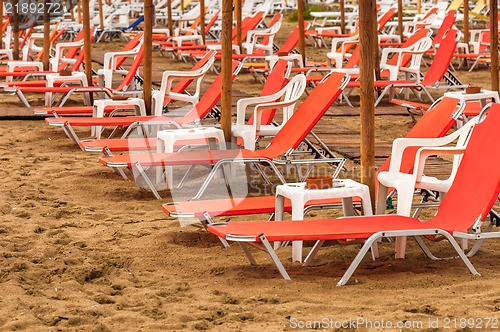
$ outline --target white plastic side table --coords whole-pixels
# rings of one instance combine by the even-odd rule
[[[500,100],[499,95],[497,91],[485,90],[481,90],[481,92],[468,94],[464,91],[460,92],[446,92],[443,97],[448,97],[457,99],[465,102],[470,101],[477,100],[481,102],[483,108],[486,104],[486,100],[490,99],[498,103]]]
[[[58,74],[48,74],[46,77],[47,84],[46,82],[47,87],[54,87],[55,83],[65,83],[69,82],[78,83],[82,86],[88,86],[87,78],[84,72],[72,72],[71,75],[66,76],[62,76]],[[52,104],[52,92],[45,92],[45,106],[49,108]]]
[[[362,200],[362,204],[365,215],[372,215],[373,213],[368,186],[349,179],[340,180],[342,187],[331,188],[327,189],[309,189],[305,188],[305,182],[299,183],[293,183],[276,186],[276,195],[275,220],[282,220],[284,209],[284,198],[290,198],[292,206],[292,220],[303,220],[304,216],[304,207],[306,202],[310,200],[316,200],[330,198],[342,198],[343,208],[344,215],[353,215],[353,210],[352,197],[360,197]],[[293,241],[292,246],[292,261],[302,261],[302,241]]]
[[[159,131],[157,135],[157,152],[162,153],[162,152],[171,153],[174,151],[174,146],[176,141],[184,140],[207,139],[210,141],[217,140],[219,149],[225,149],[225,145],[224,132],[220,129],[213,127],[201,127],[201,128],[166,130]],[[173,177],[172,172],[172,166],[165,167],[166,181],[167,188],[171,190]],[[157,174],[157,181],[158,183],[160,180],[158,176],[162,174]]]

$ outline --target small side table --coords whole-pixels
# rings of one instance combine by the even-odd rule
[[[292,220],[303,220],[305,203],[310,200],[316,200],[330,198],[342,198],[343,208],[344,215],[353,215],[352,197],[360,197],[362,200],[362,204],[365,215],[372,215],[373,213],[368,186],[349,179],[339,181],[343,187],[338,187],[326,189],[309,189],[305,188],[305,183],[293,183],[276,186],[276,195],[275,220],[282,220],[284,209],[284,198],[290,198],[292,205]],[[292,246],[292,261],[302,261],[302,241],[293,241]]]
[[[225,149],[225,145],[224,132],[220,129],[213,127],[201,127],[201,128],[166,130],[159,131],[157,135],[157,153],[172,153],[174,150],[175,141],[185,140],[208,139],[211,147],[217,147],[213,143],[215,138],[218,142],[218,149]],[[172,167],[170,166],[165,167],[166,179],[166,184],[168,189],[172,189]],[[160,181],[161,174],[157,174],[157,182]]]
[[[55,83],[65,83],[69,82],[81,84],[79,85],[84,86],[88,86],[87,77],[84,72],[72,72],[71,75],[66,76],[62,76],[58,74],[48,74],[46,77],[46,87],[54,87]],[[45,92],[45,106],[49,108],[52,104],[52,92]]]
[[[482,107],[486,106],[486,101],[490,99],[495,102],[500,102],[499,95],[497,91],[487,90],[482,90],[478,93],[467,94],[465,91],[461,92],[446,92],[443,96],[458,99],[465,102],[468,101],[480,101]]]

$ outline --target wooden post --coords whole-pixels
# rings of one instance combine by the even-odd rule
[[[81,6],[82,0],[78,0],[77,5],[77,9],[78,23],[82,24],[82,11]]]
[[[73,8],[74,6],[73,7],[73,2],[72,0],[68,0],[69,6],[69,10],[71,19],[74,23],[75,19]]]
[[[304,15],[305,9],[304,0],[298,0],[298,15],[299,37],[299,51],[302,57],[302,60],[305,65],[306,62],[306,54],[305,41],[304,20]]]
[[[464,42],[468,45],[470,37],[469,35],[470,33],[470,28],[469,23],[470,25],[469,18],[469,5],[468,1],[464,1],[463,5],[464,7],[464,19],[463,17],[464,23]]]
[[[374,60],[374,66],[375,76],[378,81],[381,78],[380,73],[380,54],[378,44],[378,37],[379,35],[378,30],[377,13],[377,9],[376,0],[373,0],[372,9],[372,14],[371,14],[373,19],[371,20],[372,28],[372,36],[374,43],[374,45],[372,49],[372,56]]]
[[[50,46],[50,14],[49,10],[51,5],[50,0],[44,0],[44,21],[43,44],[43,66],[45,71],[49,71],[49,66]]]
[[[240,53],[243,53],[242,42],[242,1],[240,0],[235,0],[235,9],[234,14],[236,21],[237,37],[237,41],[240,51]]]
[[[205,0],[200,0],[200,32],[202,39],[203,44],[205,44],[205,4]]]
[[[14,43],[13,50],[13,59],[15,60],[19,60],[19,11],[18,13],[19,1],[17,0],[13,0],[12,2],[13,14],[13,39]]]
[[[143,97],[145,104],[147,114],[152,114],[151,109],[152,97],[152,32],[153,24],[152,20],[153,16],[153,4],[152,0],[145,0],[144,3],[144,55],[143,78]]]
[[[340,23],[341,33],[344,34],[345,34],[345,0],[340,0]]]
[[[231,141],[231,127],[232,105],[232,64],[231,66],[232,58],[232,23],[233,17],[232,0],[222,0],[222,28],[221,35],[222,47],[221,70],[222,78],[221,117],[221,128],[224,132],[224,136],[227,143]]]
[[[417,14],[421,14],[421,8],[422,8],[421,4],[422,0],[417,0]]]
[[[171,0],[167,0],[167,5],[168,25],[170,36],[173,36],[174,34],[173,26],[172,13],[172,2]]]
[[[401,0],[399,0],[397,1],[398,5],[398,30],[401,41],[402,42],[404,41],[403,30],[403,1]]]
[[[3,29],[3,24],[4,14],[3,10],[4,6],[4,1],[2,0],[0,0],[0,18],[2,23],[2,27],[1,25],[0,29]],[[2,31],[1,31],[2,33],[4,32]]]
[[[374,151],[375,147],[374,104],[374,77],[375,63],[373,55],[378,46],[377,39],[373,39],[373,27],[375,18],[374,14],[375,10],[374,6],[375,2],[371,0],[360,0],[359,5],[360,25],[359,29],[360,47],[360,131],[361,139],[360,143],[361,165],[361,182],[369,186],[372,203],[374,207],[375,189],[375,156]]]
[[[496,91],[500,91],[499,80],[499,62],[498,45],[499,47],[498,38],[498,0],[490,0],[490,42],[491,64],[490,68],[491,72],[491,90]]]
[[[98,4],[99,16],[100,27],[101,33],[104,33],[104,28],[105,30],[104,23],[104,19],[103,4],[103,0],[98,0]]]
[[[87,77],[87,81],[89,86],[93,85],[92,78],[92,66],[91,49],[90,26],[90,17],[89,0],[82,0],[82,7],[83,25],[84,55],[84,59],[85,73]],[[93,106],[93,96],[94,95],[90,94],[90,102]]]

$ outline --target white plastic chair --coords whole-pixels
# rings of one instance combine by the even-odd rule
[[[164,98],[168,98],[195,104],[199,101],[201,82],[203,78],[208,71],[212,67],[215,60],[215,51],[213,56],[211,57],[204,66],[197,70],[193,71],[166,71],[163,73],[161,86],[159,90],[152,93],[152,107],[154,115],[161,115],[163,111]],[[196,80],[196,91],[190,95],[182,93],[176,93],[171,91],[173,82],[183,79],[191,79]]]
[[[432,45],[432,40],[428,37],[423,37],[407,48],[383,48],[380,64],[380,70],[388,70],[390,74],[389,77],[390,80],[397,80],[399,73],[403,71],[407,73],[419,73],[416,76],[417,82],[419,82],[421,60],[423,55]],[[402,62],[404,55],[411,54],[412,56],[409,66],[405,67],[402,66]],[[394,54],[394,56],[398,56],[397,65],[388,64],[390,54]]]
[[[252,54],[256,50],[260,49],[265,51],[266,55],[272,55],[273,53],[274,38],[276,34],[279,30],[282,22],[278,21],[271,27],[267,29],[263,30],[251,30],[247,32],[246,42],[242,43],[242,47],[244,48],[246,54]],[[268,37],[267,42],[263,44],[259,42],[266,36]]]
[[[479,117],[475,117],[468,122],[458,130],[447,136],[439,138],[423,139],[425,138],[399,138],[394,141],[391,156],[390,166],[388,171],[379,173],[377,179],[379,183],[377,202],[377,214],[384,213],[388,188],[394,188],[397,192],[397,215],[410,216],[413,195],[415,188],[441,192],[440,193],[442,199],[451,186],[458,168],[462,155],[474,126],[478,121]],[[434,177],[426,176],[423,173],[426,159],[430,156],[435,155],[446,155],[455,154],[453,162],[452,171],[447,179],[438,179]],[[402,159],[404,150],[411,146],[421,146],[416,155],[413,173],[401,173],[399,169]],[[455,141],[457,143],[453,146],[449,145]]]
[[[303,93],[307,84],[305,75],[299,74],[291,79],[286,86],[276,93],[268,96],[264,96],[240,99],[237,103],[237,117],[236,124],[232,126],[232,134],[234,143],[239,136],[243,139],[245,148],[255,150],[255,141],[257,136],[273,136],[277,133],[293,114],[296,103]],[[263,111],[274,108],[281,109],[283,113],[283,119],[281,124],[277,126],[273,125],[261,125],[261,115]],[[248,107],[253,107],[253,114],[254,120],[252,125],[246,125],[245,114]]]

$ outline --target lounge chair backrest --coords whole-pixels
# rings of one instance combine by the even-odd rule
[[[215,56],[216,52],[214,51],[210,51],[206,53],[204,57],[199,60],[190,70],[191,71],[196,71],[205,66],[207,62]],[[172,88],[171,92],[176,93],[178,94],[183,92],[190,84],[193,80],[192,78],[185,78],[187,79],[182,79]],[[165,97],[163,101],[163,106],[165,106],[169,104],[169,103],[173,101],[173,99],[168,97]]]
[[[500,189],[500,152],[500,141],[497,137],[498,127],[500,120],[500,104],[491,104],[491,108],[487,111],[486,117],[483,121],[475,125],[453,183],[438,209],[437,215],[429,223],[430,229],[433,223],[449,225],[448,230],[464,232],[471,226],[471,222],[478,219],[483,220],[497,199]]]
[[[71,58],[75,57],[79,49],[80,48],[75,47],[67,51],[66,56],[67,58]],[[74,39],[73,42],[77,42],[83,39],[83,29],[81,29],[77,34]],[[94,31],[96,30],[95,26],[94,28],[93,26]],[[93,34],[91,31],[91,35]]]
[[[390,7],[377,21],[377,28],[378,32],[380,32],[394,16],[397,10],[395,7]]]
[[[457,39],[457,30],[451,29],[446,32],[444,36],[429,68],[424,78],[420,83],[424,86],[432,86],[436,84],[442,80],[447,71],[454,54],[458,42]]]
[[[205,34],[208,34],[210,30],[214,25],[215,23],[219,18],[219,17],[221,10],[218,10],[213,16],[209,23],[205,25]]]
[[[130,67],[128,70],[127,74],[123,79],[119,86],[115,90],[121,91],[125,91],[131,83],[137,73],[137,72],[144,57],[144,45],[141,45],[141,46]]]
[[[253,30],[261,23],[264,18],[264,13],[262,12],[257,12],[248,22],[247,24],[242,24],[241,34],[243,39],[246,38],[248,31]],[[238,34],[233,32],[233,43],[235,42]]]
[[[428,29],[423,28],[416,31],[415,31],[413,35],[408,38],[401,48],[405,48],[409,47],[413,45],[422,39],[430,35],[431,31]],[[411,54],[404,54],[402,59],[400,63],[402,67],[406,67],[411,60],[412,56]],[[399,54],[398,53],[392,57],[386,64],[394,66],[398,65],[399,58]]]
[[[433,45],[439,45],[444,37],[447,30],[452,29],[456,19],[456,10],[452,10],[447,13],[447,14],[435,35],[433,39]]]
[[[202,119],[206,117],[210,111],[217,103],[220,100],[222,91],[222,73],[219,73],[215,80],[213,81],[200,99],[198,103],[187,113],[183,117],[183,123],[191,123]],[[232,59],[232,79],[234,79],[238,73],[241,68],[241,63],[238,61]]]
[[[447,97],[443,97],[439,102],[435,103],[436,106],[425,113],[417,122],[405,137],[410,138],[435,138],[444,136],[449,131],[456,121],[456,118],[463,108],[463,103],[456,99]],[[403,154],[402,160],[399,171],[403,173],[409,173],[413,171],[414,162],[416,153],[419,147],[408,147]],[[391,158],[389,157],[381,166],[377,172],[388,171]]]
[[[359,65],[360,57],[360,51],[361,47],[359,47],[359,43],[352,52],[351,55],[348,60],[343,66],[343,68],[354,68]]]
[[[80,48],[80,52],[77,57],[76,60],[71,66],[69,70],[73,72],[78,71],[79,71],[82,64],[83,64],[84,58],[84,52],[81,46]],[[92,43],[95,35],[91,32],[90,38],[90,42]],[[60,68],[60,70],[64,69],[66,65],[67,64],[61,63]]]
[[[276,156],[284,154],[291,149],[295,149],[304,139],[335,100],[339,97],[345,86],[349,80],[349,75],[338,72],[332,72],[327,78],[315,87],[309,95],[302,103],[282,128],[271,141],[269,146],[260,151],[267,154]]]
[[[276,53],[276,54],[283,53],[291,53],[297,45],[299,41],[299,29],[297,26],[292,32]],[[304,31],[308,31],[310,24],[309,22],[304,22]]]
[[[192,70],[188,72],[182,71],[165,71],[163,72],[161,85],[159,90],[152,93],[152,101],[155,114],[158,114],[163,108],[165,104],[165,99],[182,101],[190,103],[194,105],[199,102],[199,99],[201,87],[201,82],[204,77],[211,67],[212,68],[216,51],[213,50],[208,52],[209,56],[207,62],[197,70]],[[190,95],[183,93],[184,90],[177,92],[172,89],[174,82],[180,81],[184,79],[188,79],[196,82],[196,90]]]
[[[288,61],[280,59],[275,63],[273,70],[269,74],[264,85],[262,90],[260,96],[266,96],[271,95],[279,91],[286,85],[286,81],[288,65]],[[266,125],[271,123],[276,113],[276,109],[270,109],[263,112],[261,116],[261,124]],[[249,125],[253,124],[254,120],[254,115],[253,112],[247,123]]]
[[[144,32],[140,31],[142,32],[137,33],[135,37],[128,42],[122,49],[121,52],[125,52],[130,51],[137,47],[141,44],[143,40],[143,36]],[[127,57],[127,56],[116,57],[116,59],[115,68],[112,69],[117,69],[126,61]]]

